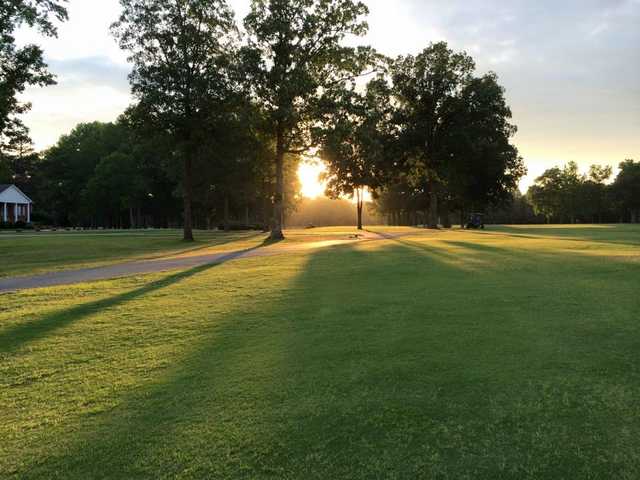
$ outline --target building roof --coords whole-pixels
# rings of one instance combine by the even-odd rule
[[[34,202],[15,185],[13,184],[0,184],[0,195],[11,188],[12,188],[21,196],[25,198],[28,201],[24,203],[32,203]]]

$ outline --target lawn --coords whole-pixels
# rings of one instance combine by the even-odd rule
[[[408,237],[347,245],[278,256],[242,260],[184,271],[0,295],[0,478],[41,479],[169,479],[369,479],[373,478],[478,479],[640,479],[640,228],[628,226],[597,227],[500,227],[481,232],[428,232],[402,228]]]
[[[126,261],[147,259],[207,249],[225,250],[232,242],[244,246],[252,246],[262,241],[263,234],[256,232],[248,232],[226,233],[214,231],[204,231],[196,232],[196,243],[183,243],[181,230],[141,230],[139,231],[96,231],[74,232],[30,232],[18,233],[0,232],[0,277],[32,274],[83,267],[91,267]]]
[[[18,233],[0,232],[0,277],[30,275],[78,268],[102,266],[120,262],[144,260],[177,255],[204,255],[216,252],[247,249],[260,246],[269,235],[258,232],[240,232],[198,231],[194,233],[196,241],[192,243],[182,242],[182,230],[163,230],[43,232],[28,232]],[[333,239],[343,239],[357,232],[352,227],[333,227],[309,230],[299,229],[289,230],[287,243],[312,242]]]

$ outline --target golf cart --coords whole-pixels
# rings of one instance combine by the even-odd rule
[[[484,229],[485,227],[483,220],[483,214],[479,213],[472,213],[469,218],[469,221],[466,226],[466,229]]]

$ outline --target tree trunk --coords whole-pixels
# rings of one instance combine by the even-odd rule
[[[284,200],[284,158],[285,154],[284,135],[284,129],[282,125],[278,123],[276,134],[276,189],[274,203],[274,216],[270,239],[275,240],[280,240],[284,239],[283,230]]]
[[[429,193],[430,199],[429,211],[428,222],[428,229],[438,229],[438,204],[437,195],[434,187],[432,184],[430,195]]]
[[[460,225],[461,229],[464,229],[466,225],[465,224],[465,219],[464,208],[461,208],[460,213]]]
[[[183,217],[184,215],[183,224],[183,240],[190,242],[194,241],[193,233],[192,214],[192,197],[193,193],[192,180],[192,161],[190,147],[187,147],[183,168]]]
[[[135,222],[134,216],[133,207],[129,207],[129,215],[130,223],[129,227],[130,229],[134,229],[136,227]]]
[[[263,232],[267,233],[270,229],[270,225],[269,204],[269,199],[267,195],[265,194],[263,198]]]
[[[363,193],[361,188],[356,189],[357,207],[357,229],[359,230],[363,230],[362,214],[363,208]]]
[[[224,199],[224,213],[223,211],[224,219],[223,217],[224,231],[229,233],[230,229],[229,208],[229,200],[228,195],[225,194]]]
[[[443,203],[441,208],[442,212],[441,214],[442,224],[444,228],[448,229],[452,228],[452,224],[451,222],[449,209],[447,204]]]
[[[248,202],[245,207],[245,225],[248,229],[248,227],[250,223],[250,210]]]

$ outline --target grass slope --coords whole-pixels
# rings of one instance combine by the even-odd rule
[[[116,263],[180,255],[204,255],[219,251],[240,250],[260,246],[268,235],[260,232],[239,232],[195,231],[196,242],[186,243],[182,241],[182,231],[174,230],[122,230],[117,231],[49,232],[0,233],[0,277],[27,275],[70,269],[101,266]],[[312,242],[333,239],[343,239],[357,232],[354,227],[329,227],[310,230],[288,230],[286,243]]]
[[[483,232],[412,233],[411,237],[339,247],[293,255],[245,260],[182,272],[1,295],[0,301],[0,478],[84,479],[89,478],[246,478],[311,479],[344,478],[515,479],[610,478],[633,479],[640,477],[640,322],[640,258],[637,227],[611,227],[594,234],[594,229],[505,228]]]
[[[264,235],[253,232],[226,233],[211,231],[196,232],[196,243],[186,243],[181,240],[181,232],[176,230],[142,230],[138,231],[70,232],[50,232],[0,233],[0,277],[26,275],[73,268],[91,267],[126,261],[153,258],[208,249],[223,250],[236,243],[242,247],[260,244]]]

